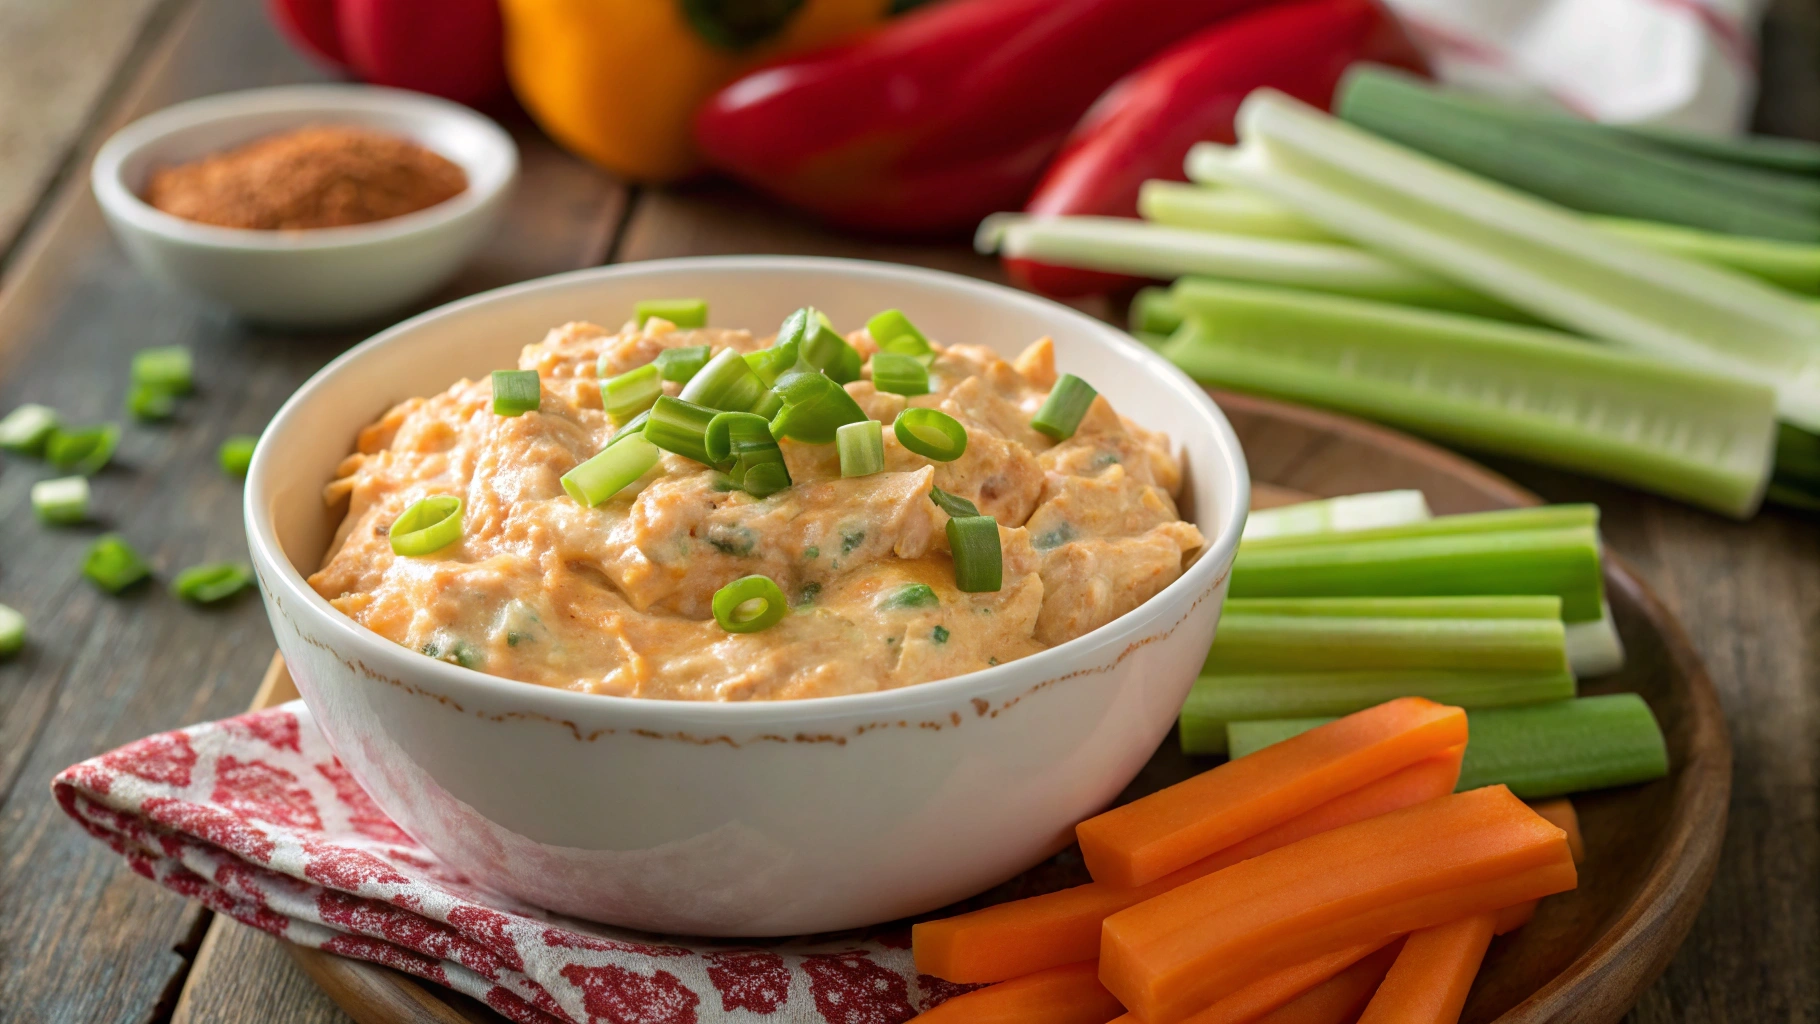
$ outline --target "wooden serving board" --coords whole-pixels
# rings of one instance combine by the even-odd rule
[[[1710,680],[1680,626],[1622,560],[1606,554],[1607,591],[1627,652],[1626,668],[1617,675],[1582,683],[1585,694],[1632,690],[1644,695],[1661,722],[1670,751],[1671,775],[1657,782],[1575,797],[1588,852],[1577,891],[1546,899],[1532,924],[1495,941],[1461,1018],[1465,1024],[1540,1024],[1569,1021],[1608,1024],[1622,1017],[1665,966],[1693,923],[1718,861],[1730,787],[1731,751],[1722,713]],[[1536,496],[1475,463],[1409,436],[1344,417],[1248,396],[1215,392],[1248,454],[1256,508],[1311,498],[1399,488],[1421,489],[1437,515],[1537,504]],[[469,1024],[504,1021],[482,1005],[382,967],[290,945],[292,958],[347,1014],[362,1024]],[[1125,800],[1178,781],[1218,762],[1181,755],[1171,735],[1125,794]],[[1076,883],[1077,857],[1067,854],[969,903],[983,903]],[[253,705],[260,708],[295,698],[296,689],[276,658]]]

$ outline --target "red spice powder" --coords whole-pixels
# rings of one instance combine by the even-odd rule
[[[312,126],[264,138],[196,161],[158,170],[152,177],[144,199],[155,208],[189,220],[226,227],[271,230],[310,229],[364,224],[403,215],[441,203],[467,189],[466,174],[455,163],[415,143],[381,132],[345,126]]]

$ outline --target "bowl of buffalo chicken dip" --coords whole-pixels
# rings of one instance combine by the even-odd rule
[[[1244,461],[1228,424],[1204,391],[1120,331],[1058,304],[971,279],[905,267],[827,259],[735,257],[652,262],[569,274],[478,296],[407,321],[354,349],[303,386],[268,428],[249,476],[246,516],[262,587],[280,645],[306,702],[347,766],[412,835],[475,880],[542,907],[619,925],[687,934],[767,936],[862,926],[929,910],[988,888],[1051,854],[1128,783],[1167,732],[1210,643],[1248,499]]]

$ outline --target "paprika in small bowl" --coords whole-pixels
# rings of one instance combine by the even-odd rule
[[[517,173],[517,149],[501,127],[466,107],[424,95],[370,86],[320,85],[253,90],[181,103],[129,125],[107,141],[92,164],[91,185],[110,225],[135,264],[151,276],[195,289],[251,320],[283,327],[324,328],[359,323],[407,305],[447,282],[492,232]],[[366,202],[345,192],[332,204],[305,177],[312,171],[356,182],[369,178],[404,188],[408,202]]]

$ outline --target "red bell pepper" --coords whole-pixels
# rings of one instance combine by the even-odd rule
[[[898,233],[929,234],[969,230],[984,214],[1018,207],[1070,128],[1101,92],[1121,75],[1183,36],[1266,0],[950,0],[917,10],[856,41],[783,61],[748,75],[715,94],[696,116],[696,139],[711,165],[838,224]]]
[[[296,47],[319,59],[371,83],[424,92],[469,104],[478,104],[504,95],[503,34],[497,0],[267,0],[272,19]]]
[[[1237,16],[1205,30],[1166,51],[1110,88],[1080,122],[1024,208],[1033,214],[1136,216],[1139,186],[1147,179],[1184,180],[1183,164],[1188,148],[1200,141],[1235,142],[1233,119],[1240,101],[1255,88],[1271,86],[1324,109],[1330,105],[1341,74],[1354,62],[1369,61],[1423,71],[1421,56],[1389,12],[1375,0],[1296,0]],[[1005,264],[1016,281],[1047,294],[1067,296],[1113,291],[1135,279],[1008,258]]]

